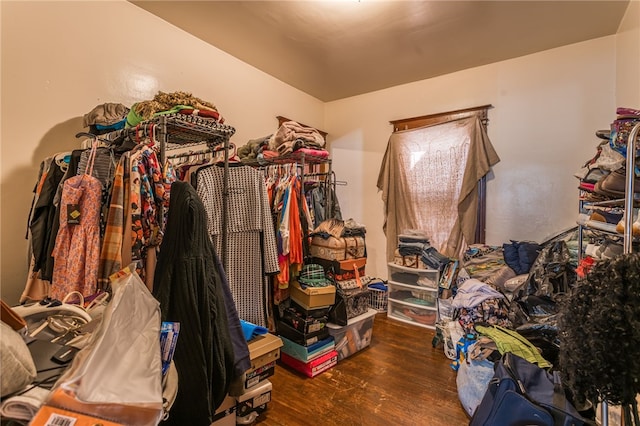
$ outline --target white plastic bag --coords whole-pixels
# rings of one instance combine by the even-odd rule
[[[59,380],[49,400],[52,405],[125,424],[156,425],[162,417],[162,379],[159,335],[161,322],[159,304],[131,266],[118,273],[112,284],[113,296],[105,309],[102,321],[93,334],[87,346],[76,355],[71,366]]]

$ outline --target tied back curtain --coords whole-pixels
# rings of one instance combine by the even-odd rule
[[[431,245],[446,256],[457,257],[466,249],[467,242],[474,242],[477,223],[478,195],[478,182],[500,160],[488,137],[483,121],[486,111],[477,111],[460,115],[442,117],[440,122],[409,130],[396,131],[390,137],[380,170],[377,186],[382,192],[385,218],[384,229],[387,239],[387,259],[392,262],[398,242],[397,235],[408,229],[421,229],[429,235]]]

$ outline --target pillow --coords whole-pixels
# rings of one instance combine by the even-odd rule
[[[508,266],[512,268],[517,275],[527,274],[538,255],[542,247],[538,244],[534,242],[524,241],[517,241],[511,240],[511,243],[507,243],[503,244],[503,254],[505,262]]]
[[[8,325],[0,321],[0,367],[1,371],[0,378],[0,396],[5,398],[5,396],[23,389],[34,381],[37,373],[35,365],[29,349],[21,336]]]
[[[531,267],[540,253],[542,246],[536,243],[532,242],[528,242],[520,242],[518,248],[518,252],[520,268],[520,272],[517,274],[524,274],[529,273]]]
[[[503,243],[503,256],[506,264],[513,269],[516,274],[521,274],[520,269],[520,265],[518,249],[519,243],[516,241],[511,240],[511,243]]]

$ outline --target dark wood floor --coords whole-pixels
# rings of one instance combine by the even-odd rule
[[[450,426],[467,425],[469,420],[458,399],[456,388],[456,373],[449,367],[450,361],[444,354],[441,346],[434,349],[432,345],[433,331],[387,319],[385,314],[380,313],[375,316],[372,342],[369,347],[339,362],[338,365],[314,378],[308,378],[281,364],[277,365],[275,375],[269,378],[273,385],[272,400],[266,412],[259,417],[257,423],[262,426],[335,425],[347,426],[354,425],[407,425]]]

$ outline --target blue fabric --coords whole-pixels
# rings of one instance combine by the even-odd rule
[[[105,125],[95,124],[96,129],[101,130],[117,130],[122,129],[124,128],[126,123],[126,119],[124,119],[120,121],[110,125]]]
[[[250,341],[254,337],[259,335],[263,335],[268,333],[268,329],[264,327],[253,324],[244,320],[240,319],[240,321],[244,335],[246,341]]]
[[[503,244],[503,254],[505,262],[518,275],[529,273],[531,267],[538,255],[541,249],[540,245],[534,242],[518,241],[511,240],[511,243],[507,243]]]
[[[542,248],[539,244],[526,242],[521,242],[518,248],[518,253],[521,272],[518,274],[524,274],[529,273],[530,269],[533,264],[538,256]]]
[[[388,291],[388,287],[381,281],[373,283],[372,283],[367,286],[370,288],[372,288],[384,291]]]
[[[503,243],[503,255],[505,262],[517,275],[521,275],[521,269],[519,260],[518,247],[518,242],[512,240],[511,243]]]

